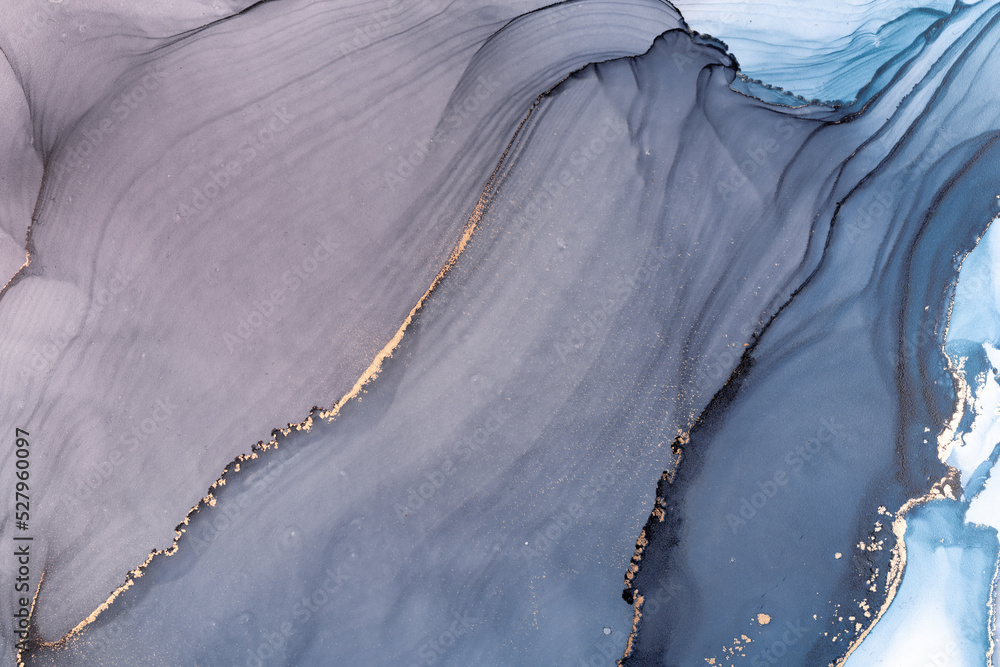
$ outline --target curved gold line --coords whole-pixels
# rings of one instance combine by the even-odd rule
[[[492,184],[492,178],[480,198],[469,220],[457,245],[440,271],[391,339],[376,356],[348,393],[339,399],[330,410],[318,412],[320,418],[333,421],[345,404],[360,394],[364,386],[381,372],[383,363],[400,343],[406,330],[431,293],[451,269],[467,245],[490,200],[488,192]],[[207,495],[188,511],[183,521],[175,529],[171,546],[161,550],[153,550],[143,563],[127,573],[125,582],[111,593],[107,600],[64,636],[55,642],[38,641],[39,645],[47,647],[63,647],[108,608],[119,596],[130,588],[156,556],[173,556],[179,548],[179,541],[185,532],[184,526],[189,525],[194,515],[204,507],[217,505],[213,490],[225,484],[232,465],[234,474],[238,471],[239,464],[246,460],[258,458],[259,453],[278,447],[276,436],[266,443],[259,443],[250,454],[242,454],[224,468],[222,474],[210,487]],[[286,436],[293,431],[309,431],[314,423],[312,414],[303,421],[275,430]]]
[[[571,75],[567,75],[549,89],[538,96],[518,125],[491,174],[464,228],[462,235],[443,266],[390,340],[375,357],[350,390],[334,404],[332,408],[318,413],[319,417],[331,422],[335,419],[344,405],[361,393],[365,385],[377,377],[385,361],[399,344],[417,312],[421,309],[433,291],[451,270],[470,241],[479,223],[492,201],[493,193],[503,166],[524,127],[543,99]],[[217,502],[212,490],[226,484],[227,475],[240,472],[240,462],[258,458],[259,453],[278,447],[276,436],[266,443],[258,443],[249,454],[241,454],[222,470],[222,474],[209,488],[207,495],[188,511],[183,520],[174,530],[174,537],[170,547],[160,550],[152,550],[149,556],[137,567],[127,573],[124,583],[114,590],[105,601],[60,639],[49,642],[37,639],[35,645],[46,648],[63,649],[89,625],[95,621],[119,596],[130,588],[156,556],[172,556],[177,552],[180,540],[195,513],[207,506],[214,507]],[[311,415],[303,421],[275,430],[287,436],[292,430],[309,431],[314,423]],[[40,581],[36,597],[42,588]]]
[[[955,499],[953,491],[957,484],[959,471],[949,465],[949,473],[936,482],[929,491],[922,496],[908,500],[895,515],[892,525],[892,531],[896,538],[893,548],[888,571],[886,577],[886,587],[885,598],[879,610],[873,617],[868,626],[854,639],[844,655],[831,664],[831,667],[841,667],[874,628],[888,610],[898,591],[904,573],[907,557],[904,537],[907,526],[906,515],[911,509],[935,500],[946,499]]]
[[[946,498],[955,499],[954,490],[960,488],[960,471],[947,463],[948,450],[953,441],[967,408],[972,403],[972,393],[965,376],[963,360],[953,360],[941,342],[940,348],[947,361],[946,369],[952,377],[955,386],[956,404],[952,415],[937,438],[937,455],[949,472],[921,497],[908,500],[897,512],[892,525],[896,543],[893,547],[886,583],[887,588],[884,602],[863,632],[855,638],[844,655],[833,663],[831,667],[842,667],[887,611],[896,594],[904,573],[907,559],[904,537],[907,525],[905,515],[913,508],[933,500]],[[963,263],[971,252],[976,249],[998,216],[991,220],[970,250],[964,255],[959,263],[955,285],[956,291]],[[954,292],[947,308],[942,341],[946,341],[954,306]]]

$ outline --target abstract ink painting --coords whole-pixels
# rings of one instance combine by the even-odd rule
[[[997,665],[1000,493],[1000,233],[991,224],[1000,211],[1000,5],[939,0],[679,0],[487,0],[134,0],[7,0],[0,21],[0,466],[3,665],[237,665],[898,666]]]

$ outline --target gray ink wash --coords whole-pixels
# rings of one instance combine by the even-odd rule
[[[949,418],[955,395],[937,342],[957,264],[995,213],[996,117],[966,100],[992,101],[997,10],[976,5],[917,19],[850,104],[784,104],[747,79],[722,41],[691,31],[673,5],[657,0],[541,2],[227,2],[210,9],[182,0],[134,15],[103,0],[21,6],[0,21],[0,46],[7,57],[0,92],[10,133],[1,162],[18,177],[0,182],[0,270],[13,279],[0,295],[0,422],[32,431],[34,590],[40,583],[25,664],[470,665],[725,664],[828,664],[840,659],[859,630],[839,619],[860,600],[876,611],[887,597],[893,540],[882,513],[928,491],[946,472],[922,434]],[[3,666],[15,662],[12,619],[2,618]],[[15,457],[0,458],[0,491],[11,496]],[[329,423],[320,416],[368,379]],[[16,562],[0,558],[0,579],[8,581]]]

